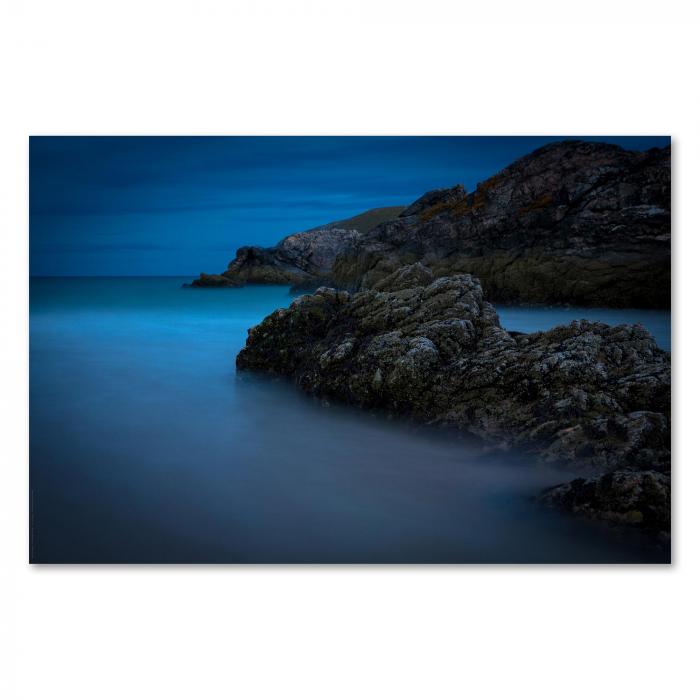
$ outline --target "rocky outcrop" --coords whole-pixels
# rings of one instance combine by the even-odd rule
[[[236,360],[238,369],[263,371],[291,377],[306,393],[377,409],[433,425],[448,426],[476,436],[499,448],[517,447],[543,461],[570,463],[594,475],[621,470],[667,472],[670,467],[670,358],[641,326],[611,326],[583,321],[533,334],[508,333],[501,327],[494,307],[486,301],[479,281],[466,273],[439,278],[425,265],[418,263],[400,268],[357,294],[324,287],[295,301],[289,308],[277,310],[249,332],[248,341]]]
[[[190,284],[183,284],[184,287],[190,286],[199,287],[240,287],[245,283],[239,280],[230,278],[224,275],[201,273],[199,278],[195,280]]]
[[[308,287],[323,283],[352,290],[371,288],[377,281],[404,265],[419,261],[439,276],[466,272],[479,277],[489,300],[503,302],[670,308],[671,292],[671,188],[670,147],[635,153],[610,144],[565,140],[545,146],[520,159],[468,192],[461,186],[428,192],[407,208],[374,209],[352,219],[289,236],[272,248],[242,247],[222,275],[202,275],[193,286],[222,286],[221,277],[233,286],[249,282],[276,283]]]
[[[670,308],[671,194],[670,148],[631,152],[614,145],[577,141],[552,143],[522,158],[467,193],[461,186],[426,193],[394,220],[385,223],[353,240],[350,248],[337,257],[332,276],[337,285],[352,289],[370,288],[378,280],[404,265],[419,261],[439,275],[469,273],[479,277],[489,300],[507,302]]]
[[[580,515],[606,521],[614,524],[633,525],[659,533],[670,533],[671,525],[671,483],[670,474],[653,471],[619,471],[594,478],[580,479],[548,489],[541,495],[540,500],[545,504]]]
[[[287,236],[274,247],[245,246],[238,249],[235,259],[229,263],[227,270],[220,275],[210,275],[203,273],[191,284],[195,287],[228,286],[234,287],[249,283],[274,284],[288,284],[298,287],[314,287],[330,279],[333,265],[338,256],[348,250],[363,232],[398,215],[404,207],[389,207],[370,210],[350,219],[336,222],[320,227]]]

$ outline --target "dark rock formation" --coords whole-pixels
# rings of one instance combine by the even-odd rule
[[[191,285],[197,287],[220,286],[240,286],[247,283],[278,284],[289,284],[298,287],[314,287],[329,280],[333,265],[338,255],[347,250],[360,234],[379,224],[397,216],[404,207],[388,207],[370,210],[350,219],[336,222],[320,227],[288,236],[271,248],[245,246],[238,249],[235,259],[229,263],[228,269],[220,275],[208,275],[203,273]]]
[[[199,278],[195,280],[189,285],[184,284],[183,286],[206,287],[241,287],[244,283],[234,278],[231,278],[224,275],[201,273]]]
[[[670,148],[639,153],[608,144],[566,140],[546,146],[520,159],[467,193],[461,186],[426,193],[399,216],[354,239],[350,248],[337,257],[332,276],[336,284],[349,289],[370,288],[389,272],[418,260],[440,275],[466,272],[478,276],[491,301],[670,308],[670,211],[671,189]]]
[[[221,285],[221,276],[235,284],[250,282],[279,283],[310,287],[323,283],[352,290],[369,288],[398,267],[420,261],[439,276],[465,272],[479,277],[489,300],[506,302],[670,308],[670,223],[671,189],[670,148],[638,152],[608,144],[566,140],[546,146],[522,158],[467,193],[461,185],[427,193],[403,211],[401,207],[371,210],[357,217],[287,237],[273,248],[242,247],[222,276],[203,275],[194,286]]]
[[[514,445],[546,462],[567,462],[597,474],[619,470],[668,471],[670,467],[670,358],[641,326],[610,326],[582,321],[534,334],[510,334],[502,328],[477,279],[465,274],[436,278],[429,268],[419,263],[401,268],[356,294],[323,287],[294,301],[289,308],[277,310],[249,332],[247,343],[236,359],[237,367],[289,376],[307,393],[389,412],[434,425],[448,426],[477,436],[503,449]]]
[[[670,474],[653,471],[619,471],[594,478],[580,479],[548,489],[541,496],[541,501],[556,508],[563,509],[573,513],[607,521],[616,524],[635,525],[657,532],[669,533],[671,526],[671,483]]]

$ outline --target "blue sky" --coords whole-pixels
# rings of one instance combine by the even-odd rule
[[[222,272],[241,244],[272,245],[287,234],[346,217],[373,207],[408,204],[428,190],[462,183],[468,190],[517,158],[546,143],[568,137],[31,137],[30,142],[30,273],[36,275],[196,275],[201,271]],[[669,144],[668,137],[589,137],[638,150]]]

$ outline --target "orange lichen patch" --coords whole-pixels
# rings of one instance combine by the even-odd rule
[[[506,179],[502,174],[497,174],[478,184],[476,189],[473,194],[471,200],[471,205],[466,208],[465,213],[472,213],[481,209],[486,205],[488,198],[488,192]]]
[[[476,190],[468,197],[461,198],[446,202],[440,202],[422,212],[420,216],[422,222],[427,222],[439,215],[447,212],[454,218],[462,217],[480,210],[486,205],[488,198],[488,192],[506,179],[503,174],[497,174],[478,184]]]
[[[450,204],[447,202],[439,202],[425,210],[420,214],[420,218],[423,223],[425,223],[431,220],[445,211],[449,209]]]
[[[451,213],[453,217],[460,217],[472,212],[474,210],[474,206],[469,204],[468,198],[464,198],[453,203],[453,205],[451,208]]]
[[[477,192],[481,191],[485,192],[493,188],[503,180],[504,176],[501,174],[497,174],[493,176],[482,182],[477,185]]]
[[[444,202],[439,202],[422,212],[420,216],[421,221],[425,223],[444,213],[448,213],[454,218],[463,216],[473,211],[475,207],[469,204],[469,199],[465,198]]]
[[[549,205],[553,203],[554,200],[552,194],[545,194],[540,197],[529,204],[522,207],[517,211],[518,215],[522,215],[534,211],[545,208]]]
[[[478,187],[476,191],[474,192],[471,207],[471,211],[476,211],[484,207],[486,203],[487,199],[486,192],[482,187]]]

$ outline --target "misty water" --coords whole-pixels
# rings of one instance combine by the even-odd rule
[[[538,467],[518,454],[486,453],[476,444],[340,406],[323,407],[284,381],[235,374],[234,360],[249,327],[292,299],[287,288],[257,286],[231,290],[181,289],[182,278],[33,278],[30,287],[30,559],[37,562],[634,562],[667,560],[668,552],[648,540],[541,508],[531,497],[540,489],[575,476],[562,470]],[[498,309],[505,328],[531,332],[582,317],[611,323],[642,322],[663,346],[670,350],[670,314],[631,310],[516,308]]]

